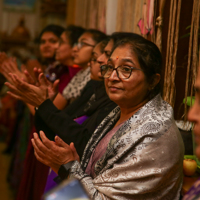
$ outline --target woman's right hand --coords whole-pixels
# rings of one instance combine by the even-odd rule
[[[43,131],[40,131],[40,139],[37,133],[34,133],[33,136],[34,136],[33,139],[31,139],[34,149],[34,153],[37,159],[37,160],[50,167],[57,173],[61,165],[65,164],[71,161],[73,161],[77,159],[77,155],[73,154],[76,152],[74,152],[75,146],[71,147],[72,145],[72,143],[69,145],[62,140],[62,139],[57,136],[55,138],[55,143],[54,141],[50,141],[45,135]]]

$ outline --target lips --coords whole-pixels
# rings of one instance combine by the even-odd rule
[[[115,86],[108,86],[109,90],[113,92],[121,90],[124,90],[122,88]]]

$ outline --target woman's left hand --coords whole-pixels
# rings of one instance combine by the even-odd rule
[[[55,143],[54,141],[50,141],[45,135],[43,131],[40,131],[40,135],[41,139],[39,138],[37,133],[34,133],[34,138],[32,139],[32,143],[35,151],[34,150],[35,157],[36,155],[37,160],[50,167],[57,173],[61,165],[65,164],[71,161],[77,160],[78,156],[72,142],[70,145],[69,145],[57,136],[55,138]]]
[[[30,104],[35,107],[38,107],[47,99],[53,100],[56,96],[58,92],[58,88],[59,80],[56,80],[53,84],[49,84],[44,74],[42,73],[39,75],[38,80],[38,85],[33,85],[26,82],[19,78],[16,74],[11,74],[12,73],[9,74],[12,80],[12,84],[8,82],[5,83],[5,85],[12,91],[8,91],[7,93],[14,97],[27,103]]]

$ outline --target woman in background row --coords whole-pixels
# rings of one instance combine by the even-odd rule
[[[17,191],[22,177],[24,166],[24,161],[28,143],[30,136],[34,131],[32,117],[29,110],[23,102],[19,101],[16,107],[17,111],[17,118],[11,140],[8,147],[6,151],[14,150],[12,158],[8,175],[8,179],[11,186],[15,192]],[[40,39],[40,44],[39,48],[40,56],[45,62],[41,63],[37,61],[39,60],[29,58],[25,64],[27,70],[31,73],[33,68],[36,67],[43,69],[43,70],[53,63],[55,62],[55,53],[58,46],[59,39],[61,34],[64,30],[64,28],[60,26],[56,25],[49,25],[43,29],[39,37]],[[20,76],[24,77],[24,74],[18,70],[17,63],[15,60],[9,58],[5,55],[0,67],[0,70],[5,77],[9,78],[5,72],[6,69],[10,67],[17,72]],[[17,61],[21,58],[16,58]]]
[[[95,45],[101,41],[106,38],[106,35],[100,31],[93,29],[88,29],[79,37],[78,41],[74,46],[73,50],[73,54],[74,60],[73,59],[74,64],[78,65],[81,69],[73,78],[67,86],[63,91],[62,96],[59,92],[54,100],[54,104],[57,108],[61,110],[76,99],[76,98],[80,96],[81,92],[87,83],[90,79],[90,70],[88,66],[88,62],[90,61],[92,55],[92,51]]]
[[[57,135],[55,138],[55,143],[49,140],[41,130],[40,139],[35,132],[32,141],[37,159],[50,167],[64,179],[70,177],[78,179],[83,184],[91,199],[149,199],[153,200],[157,199],[161,200],[165,199],[178,200],[180,196],[180,192],[182,184],[182,170],[184,150],[182,139],[174,121],[172,108],[167,102],[163,101],[160,95],[161,53],[155,44],[133,33],[132,36],[125,38],[118,42],[106,65],[101,66],[101,71],[102,75],[105,79],[105,86],[109,98],[119,105],[102,122],[97,128],[90,139],[84,151],[81,163],[78,162],[78,157],[71,145],[65,144]]]
[[[81,68],[73,68],[73,59],[72,50],[73,46],[77,41],[81,34],[82,35],[85,30],[81,27],[75,26],[68,26],[62,33],[58,41],[57,42],[57,46],[55,54],[56,61],[58,62],[58,65],[52,65],[49,69],[49,73],[44,74],[49,76],[48,77],[52,82],[59,77],[59,85],[58,89],[61,94],[63,90],[73,77]],[[34,156],[33,152],[33,148],[30,141],[32,137],[32,133],[29,139],[29,143],[26,154],[26,158],[24,164],[24,170],[23,174],[18,191],[16,199],[22,199],[26,200],[31,199],[39,199],[43,193],[46,182],[46,180],[48,173],[48,168],[37,161]]]
[[[64,32],[64,28],[60,29],[59,26],[53,25],[49,25],[41,32],[40,37],[40,48],[42,59],[46,61],[42,63],[51,63],[48,68],[40,67],[45,71],[45,75],[52,81],[56,78],[60,78],[59,87],[59,92],[62,92],[63,89],[70,80],[80,69],[72,67],[73,63],[72,52],[73,45],[77,42],[77,40],[84,31],[84,29],[80,27],[74,26],[69,26]],[[26,154],[25,169],[28,168],[29,170],[29,174],[33,173],[38,170],[44,175],[44,181],[40,180],[40,184],[36,184],[33,178],[28,177],[29,180],[23,186],[23,180],[27,178],[26,174],[24,172],[19,191],[23,190],[22,191],[22,197],[18,198],[28,199],[33,198],[38,199],[43,191],[45,182],[45,173],[47,177],[48,169],[38,162],[33,155],[32,146],[30,141]],[[2,65],[1,71],[6,75],[9,80],[8,72],[14,72],[12,70],[22,77],[25,75],[18,70],[17,71],[17,66],[12,66],[16,63],[11,63],[12,65],[11,67],[7,65]],[[56,35],[61,29],[60,35],[62,32],[61,39]],[[33,75],[33,72],[29,72],[34,68],[28,70],[29,74]],[[59,63],[53,62],[55,57]],[[32,112],[34,115],[34,111],[29,104],[29,109],[30,107],[33,111]],[[35,192],[34,196],[33,194],[29,191]],[[33,191],[36,187],[37,192]],[[13,178],[12,175],[14,174],[10,174],[10,177]],[[17,192],[20,194],[17,196],[20,196],[21,192]],[[32,136],[30,133],[30,140]],[[56,34],[53,33],[54,30]],[[18,179],[21,180],[21,177]]]
[[[42,165],[37,163],[34,159],[32,159],[30,155],[34,154],[31,145],[27,152],[25,165],[25,169],[21,183],[20,188],[18,192],[17,199],[22,199],[20,198],[29,199],[39,199],[44,189],[45,184],[47,175],[46,171],[49,169],[43,167]],[[80,64],[80,66],[84,66],[87,61],[90,60],[92,50],[91,46],[87,45],[86,46],[87,39],[89,43],[90,42],[93,42],[94,45],[99,40],[101,40],[101,37],[105,37],[105,34],[101,33],[100,31],[94,30],[88,30],[87,33],[83,33],[81,37],[81,41],[82,39],[84,44],[83,44],[81,49],[76,51],[78,51],[79,58],[80,57],[81,59],[75,64]],[[64,46],[65,48],[70,45],[69,35],[72,35],[73,35],[73,31],[69,34],[69,31],[66,35],[65,33],[65,37],[68,36],[67,38],[62,37],[60,42],[60,46],[56,52],[56,59],[57,57],[61,58],[61,54],[67,54],[66,49],[64,51]],[[84,78],[83,74],[79,73],[79,78]],[[37,180],[39,177],[40,178],[39,185]],[[76,89],[81,91],[81,88]],[[30,178],[30,173],[31,175],[32,178]],[[29,182],[31,184],[26,184]],[[85,84],[83,83],[82,83],[83,86]],[[42,180],[41,177],[41,173],[42,175]],[[74,88],[76,85],[75,83]]]

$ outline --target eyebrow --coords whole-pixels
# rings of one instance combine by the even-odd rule
[[[134,65],[136,65],[131,59],[125,58],[120,60],[123,60],[121,61],[132,63]],[[114,59],[110,58],[107,60],[112,62],[113,60]]]
[[[122,61],[127,62],[129,62],[133,64],[134,66],[135,64],[131,59],[125,58],[126,59],[122,59]]]
[[[92,52],[92,56],[93,55],[99,56],[98,55],[96,52]]]

